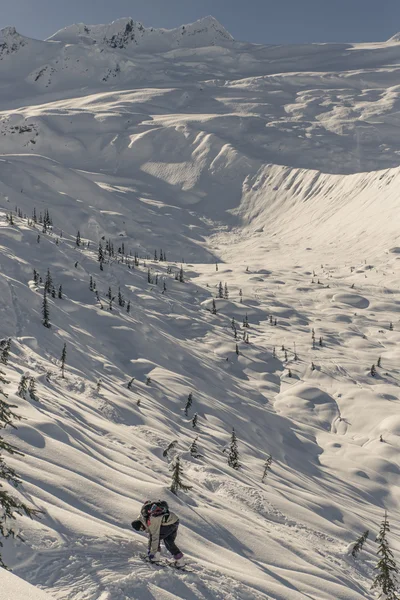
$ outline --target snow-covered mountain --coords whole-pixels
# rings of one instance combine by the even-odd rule
[[[4,389],[25,419],[8,436],[26,455],[6,458],[24,480],[19,493],[45,513],[40,520],[18,519],[26,543],[6,541],[4,557],[17,574],[60,600],[245,600],[359,600],[369,597],[376,559],[375,537],[385,508],[392,524],[390,542],[399,558],[399,255],[400,107],[398,35],[382,43],[263,46],[234,40],[216,20],[210,17],[173,30],[148,29],[128,18],[106,25],[72,25],[43,42],[25,38],[10,27],[0,31],[0,339],[12,338],[9,362],[0,366],[10,382]],[[190,573],[148,567],[139,559],[146,540],[129,528],[143,501],[150,497],[165,497],[181,518],[179,542],[193,567]],[[190,489],[175,496],[169,491],[170,467],[178,454]],[[238,471],[227,465],[227,451],[233,427],[237,434],[241,467]],[[48,297],[51,328],[42,326],[43,291],[48,268],[52,278]],[[357,561],[350,556],[352,543],[367,529],[372,533]],[[22,374],[35,379],[37,400],[18,388]],[[65,342],[68,352],[64,379],[59,360]],[[273,468],[262,481],[265,462],[271,455]],[[188,450],[196,437],[199,457]],[[42,228],[48,210],[52,224]],[[21,587],[13,600],[27,595]],[[185,414],[188,394],[194,401]],[[99,262],[99,243],[106,257]]]

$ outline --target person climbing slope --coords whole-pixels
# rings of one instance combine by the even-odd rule
[[[157,501],[146,501],[143,505],[140,514],[137,519],[132,522],[132,528],[137,531],[144,531],[149,535],[148,550],[148,559],[152,562],[160,561],[161,553],[160,542],[163,541],[166,548],[173,557],[177,567],[183,567],[185,563],[183,557],[182,553],[175,543],[179,525],[179,519],[176,514],[170,511],[167,502],[159,500]]]

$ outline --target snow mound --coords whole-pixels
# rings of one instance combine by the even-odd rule
[[[369,304],[370,304],[367,298],[357,294],[340,293],[334,295],[332,299],[335,302],[339,302],[357,308],[361,309],[368,308]]]
[[[233,42],[233,38],[214,17],[209,16],[171,30],[152,28],[145,28],[140,22],[136,22],[131,18],[122,18],[105,25],[88,25],[81,23],[69,26],[55,33],[49,40],[72,44],[104,44],[112,48],[122,49],[133,48],[156,52],[165,51],[181,47],[192,48]]]
[[[2,600],[51,600],[52,596],[37,588],[13,574],[1,568],[0,575],[0,583],[2,591]]]
[[[339,416],[337,405],[335,401],[329,394],[318,388],[302,383],[294,385],[277,396],[274,405],[277,412],[291,419],[302,422],[314,427],[330,431],[333,420]]]

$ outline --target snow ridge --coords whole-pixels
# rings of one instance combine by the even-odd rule
[[[208,16],[197,21],[171,30],[152,28],[145,28],[140,22],[136,22],[131,18],[122,18],[105,25],[86,25],[82,23],[69,26],[57,32],[48,39],[54,41],[59,41],[64,43],[97,44],[109,46],[110,48],[122,50],[129,49],[140,49],[152,52],[159,52],[181,47],[191,48],[228,43],[233,41],[232,37],[220,23],[213,16]]]

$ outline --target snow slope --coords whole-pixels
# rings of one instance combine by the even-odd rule
[[[355,600],[373,597],[369,591],[376,559],[374,538],[385,507],[392,525],[391,542],[397,557],[400,548],[399,527],[399,230],[398,41],[372,44],[320,44],[297,47],[265,47],[234,41],[213,18],[174,30],[151,30],[124,18],[108,26],[72,25],[43,42],[20,37],[12,28],[3,29],[0,45],[0,338],[12,337],[11,359],[4,368],[10,383],[5,389],[26,420],[7,435],[26,455],[8,459],[24,481],[20,494],[46,513],[39,521],[18,520],[26,544],[6,542],[4,555],[16,574],[63,600],[159,600],[194,599]],[[165,497],[181,518],[179,543],[194,567],[191,574],[151,568],[140,560],[146,541],[129,527],[146,497]],[[49,268],[56,287],[62,285],[63,299],[49,297],[51,329],[41,325],[42,284],[33,283],[33,268],[44,278]],[[175,497],[168,491],[171,460],[179,453],[190,490]],[[226,450],[233,426],[238,436],[241,467],[237,472],[227,465]],[[15,394],[23,373],[36,378],[39,402]],[[372,534],[357,562],[350,557],[351,543],[368,528]],[[48,208],[54,225],[48,233],[29,221],[34,207],[38,216]],[[100,272],[96,249],[110,238],[116,251]],[[217,315],[210,311],[220,282],[228,284],[229,299],[216,299]],[[108,288],[130,301],[130,311],[107,299]],[[66,378],[61,377],[59,360],[64,342],[68,345]],[[201,458],[192,458],[188,448],[197,435]],[[272,454],[272,472],[261,482],[265,460]],[[194,403],[187,418],[183,410],[190,391]],[[369,372],[380,356],[382,365],[374,378]],[[153,260],[155,250],[167,253],[167,261]],[[90,275],[95,279],[99,298],[89,288]],[[174,279],[183,264],[185,283]],[[163,451],[176,439],[177,446],[165,457]],[[237,322],[238,340],[233,339],[232,318]],[[86,243],[76,248],[77,230]],[[241,327],[247,313],[251,328]]]

